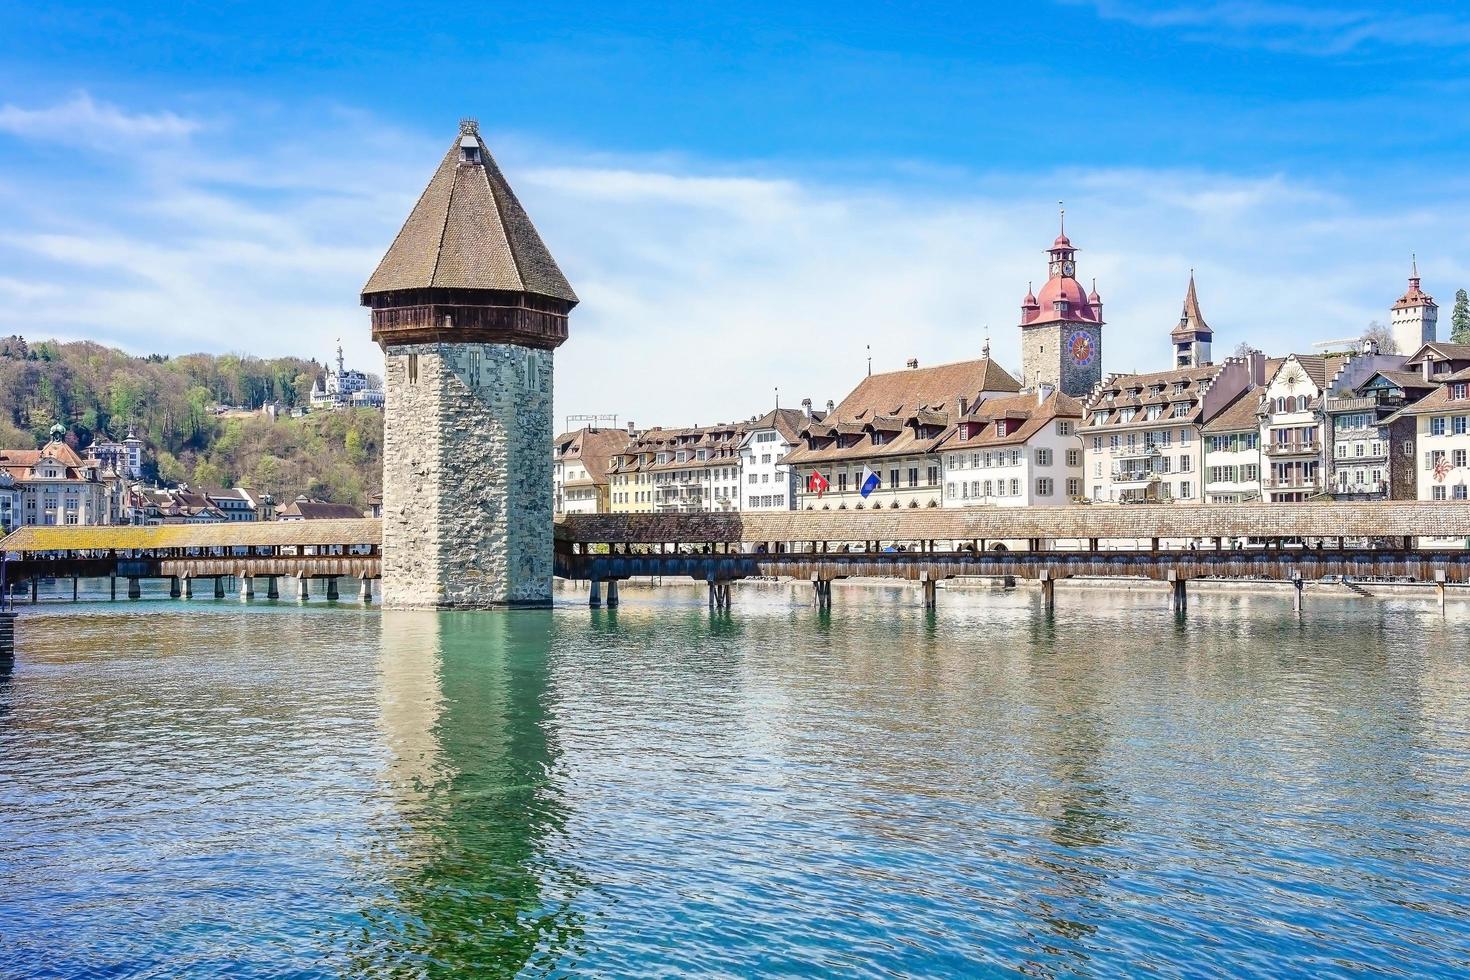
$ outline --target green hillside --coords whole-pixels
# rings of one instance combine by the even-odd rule
[[[223,405],[252,409],[277,400],[287,409],[306,402],[322,367],[312,361],[295,358],[264,359],[235,355],[134,356],[94,343],[27,342],[18,336],[0,340],[0,448],[34,448],[44,443],[55,424],[65,426],[67,442],[82,451],[95,440],[125,437],[131,426],[148,447],[146,477],[168,484],[250,485],[286,502],[300,494],[362,506],[368,494],[379,489],[382,412],[366,409],[317,413],[300,419],[219,411]]]

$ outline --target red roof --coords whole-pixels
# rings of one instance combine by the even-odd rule
[[[1022,326],[1052,322],[1082,322],[1099,324],[1103,321],[1080,284],[1074,277],[1057,276],[1048,280],[1037,298],[1036,305],[1029,313],[1023,313]],[[1065,300],[1068,308],[1063,312],[1055,309],[1055,303],[1059,300]]]

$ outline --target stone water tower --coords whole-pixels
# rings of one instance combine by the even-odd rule
[[[372,310],[372,337],[384,349],[386,400],[383,475],[382,596],[387,608],[468,608],[549,604],[552,578],[552,393],[554,349],[566,340],[568,315],[578,300],[481,139],[476,122],[467,119],[399,233],[362,291],[361,302]]]

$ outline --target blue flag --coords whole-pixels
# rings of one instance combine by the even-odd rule
[[[866,498],[876,489],[879,487],[881,481],[877,472],[873,471],[870,467],[864,466],[863,479],[860,488],[860,493],[861,497]]]

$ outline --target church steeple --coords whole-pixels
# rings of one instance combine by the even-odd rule
[[[1212,331],[1203,317],[1198,300],[1193,269],[1191,268],[1189,282],[1179,322],[1170,334],[1175,354],[1175,364],[1176,368],[1205,366],[1211,363]]]

